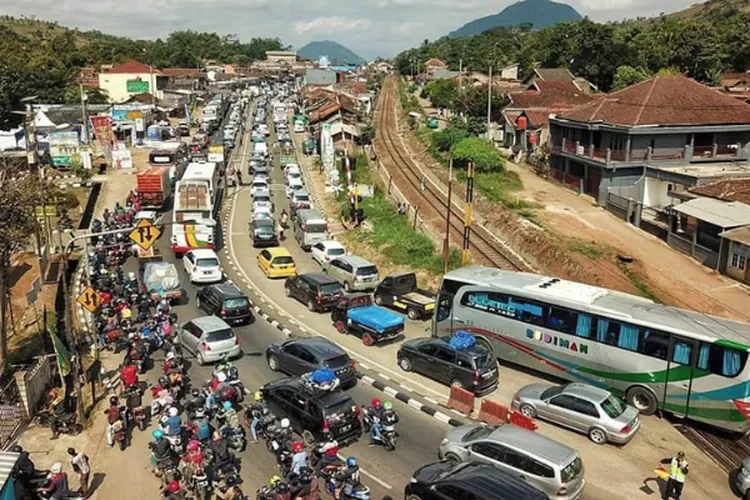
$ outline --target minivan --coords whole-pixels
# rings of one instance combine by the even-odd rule
[[[358,291],[367,291],[374,290],[378,283],[378,277],[379,273],[376,265],[363,258],[355,256],[343,256],[332,260],[324,265],[322,271],[331,275],[341,282],[347,292]]]
[[[196,295],[196,306],[206,312],[220,317],[228,323],[233,324],[248,323],[253,320],[249,299],[233,282],[225,282],[206,287],[199,290]]]
[[[550,500],[579,500],[585,485],[584,468],[580,455],[576,450],[533,431],[510,424],[493,425],[471,424],[450,429],[439,445],[438,457],[454,462],[478,462],[491,465],[506,473],[519,478],[545,493]]]
[[[303,250],[309,251],[314,244],[327,239],[327,221],[317,210],[308,209],[306,210],[299,210],[294,221],[294,234],[296,240]]]

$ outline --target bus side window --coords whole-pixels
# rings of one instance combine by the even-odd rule
[[[552,329],[569,334],[575,334],[579,321],[578,319],[579,313],[575,311],[554,306],[551,306],[547,322],[547,326]]]
[[[743,372],[748,356],[747,352],[715,344],[704,344],[700,346],[697,365],[699,369],[707,370],[714,374],[732,378],[737,376]]]

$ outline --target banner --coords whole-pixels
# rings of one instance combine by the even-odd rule
[[[74,160],[79,154],[79,139],[77,131],[57,131],[50,134],[49,139],[50,155],[54,166],[70,167]]]
[[[91,126],[97,140],[98,144],[108,161],[112,161],[112,151],[117,150],[117,143],[112,128],[112,120],[110,116],[92,116],[90,119]]]
[[[132,169],[133,167],[132,156],[130,151],[126,149],[121,149],[112,152],[112,156],[113,164],[116,169]]]
[[[50,330],[49,332],[51,337],[56,355],[56,359],[61,378],[63,378],[71,372],[71,354],[61,340],[54,331]]]
[[[143,80],[137,79],[135,80],[128,80],[126,83],[126,89],[128,93],[149,93],[149,82]]]

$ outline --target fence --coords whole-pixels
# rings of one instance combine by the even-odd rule
[[[679,250],[688,255],[692,256],[704,265],[712,269],[716,269],[718,262],[718,253],[713,251],[698,244],[693,245],[693,241],[671,232],[667,236],[667,242],[670,246]]]
[[[582,185],[582,178],[571,174],[567,174],[563,171],[552,168],[549,171],[549,178],[550,178],[567,187],[578,193],[582,192],[581,191]]]
[[[0,448],[6,448],[12,441],[18,431],[23,424],[28,421],[28,416],[25,412],[22,403],[17,380],[13,377],[0,392]]]

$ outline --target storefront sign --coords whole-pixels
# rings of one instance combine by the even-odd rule
[[[127,93],[149,93],[149,82],[142,80],[130,80],[126,82]]]
[[[113,151],[112,153],[113,163],[116,169],[132,169],[133,167],[132,156],[130,151],[126,149],[120,149],[122,150]]]
[[[50,154],[54,166],[70,167],[74,162],[79,153],[79,139],[77,131],[57,131],[50,134],[49,138]]]

